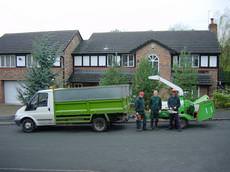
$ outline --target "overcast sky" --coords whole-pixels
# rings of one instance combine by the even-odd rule
[[[6,33],[10,33],[55,30],[73,30],[78,29],[85,40],[94,32],[106,32],[117,29],[124,31],[135,31],[158,30],[167,30],[172,26],[179,23],[196,30],[203,30],[207,29],[208,21],[209,17],[215,17],[214,15],[217,11],[222,12],[225,8],[230,7],[230,0],[0,0],[0,36]]]

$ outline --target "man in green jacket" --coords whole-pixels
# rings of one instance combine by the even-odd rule
[[[140,90],[139,95],[136,99],[135,102],[136,119],[136,126],[138,131],[142,130],[141,129],[141,124],[143,120],[142,129],[145,130],[146,130],[146,120],[145,109],[144,111],[145,107],[144,97],[144,93],[145,92],[141,91]]]
[[[173,89],[172,90],[172,95],[169,97],[168,102],[168,107],[170,111],[170,120],[169,129],[173,129],[174,125],[173,127],[173,121],[175,121],[176,129],[179,131],[181,131],[180,122],[180,118],[178,112],[178,111],[180,107],[181,106],[179,97],[177,95],[177,90]]]
[[[153,95],[150,100],[149,109],[150,107],[151,113],[150,117],[151,121],[151,128],[154,129],[153,123],[155,122],[155,128],[159,127],[158,126],[158,122],[159,112],[160,111],[162,107],[162,103],[161,99],[158,95],[158,91],[156,90],[154,90]]]

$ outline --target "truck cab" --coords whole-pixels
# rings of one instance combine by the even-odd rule
[[[23,131],[28,132],[32,130],[37,126],[51,125],[55,125],[54,113],[53,100],[53,95],[52,90],[41,90],[43,91],[38,91],[30,100],[26,105],[22,107],[16,112],[15,117],[15,121],[18,126],[22,125],[22,127]]]

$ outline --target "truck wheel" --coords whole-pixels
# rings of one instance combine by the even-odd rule
[[[105,118],[98,117],[98,118],[93,119],[93,129],[96,131],[101,132],[106,130],[107,128],[107,123]]]
[[[187,127],[189,123],[187,119],[182,118],[180,121],[180,125],[182,129],[186,128]]]
[[[24,119],[22,123],[22,128],[23,132],[29,133],[34,131],[35,128],[35,124],[32,119],[30,119],[26,118],[28,119]]]

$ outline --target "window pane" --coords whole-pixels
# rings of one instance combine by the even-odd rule
[[[91,56],[91,66],[97,66],[98,64],[98,60],[97,56]]]
[[[27,62],[26,66],[27,64],[27,67],[32,67],[32,56],[31,55],[27,55],[26,58]]]
[[[46,93],[39,93],[38,102],[38,107],[46,107],[48,102],[48,94]]]
[[[148,56],[148,59],[150,63],[152,66],[152,67],[154,70],[155,71],[159,72],[159,60],[158,56],[154,55],[156,54],[152,54]]]
[[[199,56],[197,55],[193,55],[192,58],[192,67],[199,67]]]
[[[74,59],[74,65],[77,66],[82,66],[82,56],[75,56]]]
[[[204,67],[208,67],[208,56],[201,56],[201,66]]]
[[[113,62],[113,55],[108,55],[107,58],[107,66],[112,66]]]
[[[128,55],[122,55],[122,65],[126,67],[128,66]]]
[[[178,56],[173,56],[173,65],[178,65]]]
[[[16,60],[14,55],[11,55],[11,66],[14,67],[16,66]]]
[[[11,65],[10,60],[11,62],[10,56],[5,56],[6,60],[6,65],[7,67],[11,67]]]
[[[134,67],[134,55],[129,55],[129,67]]]
[[[106,56],[99,56],[99,66],[106,66]]]
[[[120,66],[121,64],[121,60],[120,56],[114,56],[116,60],[115,59],[116,65]]]
[[[26,66],[25,65],[25,56],[17,56],[17,66],[22,67]]]
[[[5,67],[6,66],[5,62],[6,64],[5,57],[6,56],[1,56],[1,63],[2,67]]]
[[[209,66],[212,67],[217,67],[217,56],[210,56]]]
[[[61,65],[61,58],[60,57],[56,57],[56,59],[53,65],[54,66],[60,67]]]
[[[2,60],[3,62],[2,58],[3,59],[1,55],[0,57],[0,67],[4,66],[3,65],[3,64]]]
[[[32,98],[30,102],[31,105],[36,106],[37,106],[38,94],[35,94]]]
[[[83,66],[89,66],[89,56],[83,56]]]

